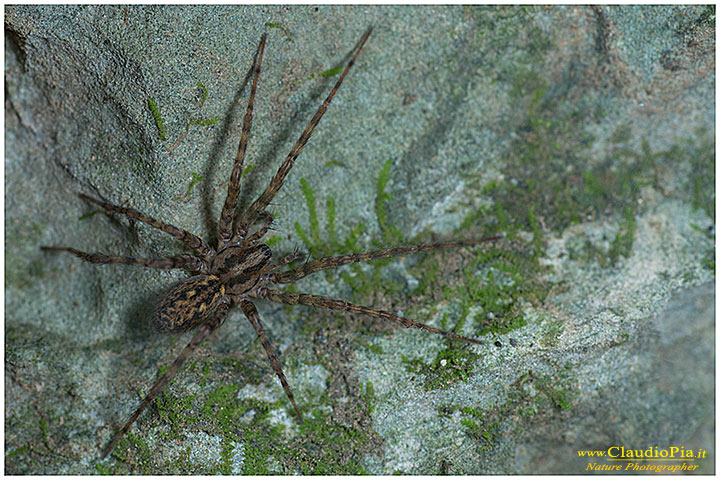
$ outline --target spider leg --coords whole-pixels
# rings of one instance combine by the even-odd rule
[[[260,72],[261,64],[267,34],[263,34],[258,49],[258,53],[253,67],[254,71],[254,78],[245,117],[243,123],[241,136],[237,151],[225,201],[220,217],[218,226],[219,240],[226,244],[231,240],[233,220],[236,212],[237,201],[240,189],[240,182],[245,154],[251,128],[254,104],[254,100]]]
[[[263,225],[255,232],[244,240],[244,245],[250,245],[255,242],[262,238],[267,232],[270,228],[274,220],[273,215],[266,211],[263,211],[260,215],[263,221]],[[238,236],[234,236],[230,243],[240,239]]]
[[[398,247],[374,251],[349,254],[331,257],[326,257],[314,260],[287,271],[273,274],[270,278],[271,283],[291,283],[315,272],[347,264],[410,254],[411,253],[434,249],[455,247],[471,245],[500,239],[500,236],[494,236],[480,239],[455,242],[449,242],[432,244]]]
[[[256,292],[259,297],[275,302],[291,305],[304,305],[354,313],[358,313],[396,322],[408,327],[414,327],[422,329],[451,338],[462,340],[477,344],[484,344],[482,341],[448,332],[420,323],[413,321],[390,312],[351,303],[340,300],[327,298],[322,296],[290,292],[284,292],[265,288],[261,288]]]
[[[271,272],[283,266],[291,263],[296,260],[299,260],[305,257],[305,253],[297,251],[287,255],[281,258],[276,264],[271,266],[266,272]],[[271,283],[281,283],[276,281],[275,282],[275,277],[272,277]]]
[[[191,248],[195,250],[205,258],[214,253],[214,251],[205,241],[193,234],[185,230],[170,224],[162,222],[131,208],[117,206],[91,197],[84,194],[79,194],[80,198],[96,204],[108,211],[121,214],[140,221],[165,232],[173,236]]]
[[[283,372],[282,367],[262,325],[258,313],[254,304],[244,299],[240,304],[242,310],[253,326],[279,379],[287,396],[290,400],[300,421],[303,421],[302,416],[295,402],[292,392]]]
[[[300,154],[325,112],[348,72],[354,63],[370,34],[373,29],[369,29],[361,39],[360,44],[352,58],[347,65],[333,88],[325,100],[321,105],[277,172],[262,194],[258,197],[242,215],[237,226],[236,235],[242,237],[246,235],[249,228],[253,223],[257,217],[269,204],[282,186],[285,178],[288,174],[296,159]]]
[[[102,453],[102,458],[105,458],[113,449],[122,436],[126,433],[141,413],[163,389],[168,382],[172,379],[188,358],[207,336],[223,323],[229,309],[229,304],[225,303],[221,303],[209,321],[201,326],[186,346],[164,374],[153,386],[140,405],[125,424],[120,431],[116,433],[112,440]]]
[[[203,273],[208,269],[207,265],[201,260],[193,255],[182,255],[170,257],[156,258],[142,258],[122,256],[112,256],[99,253],[89,253],[66,247],[52,247],[42,246],[40,250],[49,251],[66,251],[88,262],[98,264],[120,264],[141,266],[143,267],[161,269],[168,269],[187,268],[194,272]]]

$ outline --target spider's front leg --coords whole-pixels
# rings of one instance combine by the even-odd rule
[[[254,233],[243,239],[240,235],[239,229],[236,231],[230,243],[242,241],[243,245],[247,246],[251,245],[262,238],[270,229],[274,219],[273,215],[265,211],[261,215],[262,226],[256,231]]]
[[[80,251],[70,247],[55,247],[41,246],[40,249],[44,251],[64,251],[70,253],[79,258],[90,263],[99,264],[120,264],[140,266],[148,268],[163,269],[172,269],[185,268],[194,273],[201,274],[206,273],[208,269],[208,264],[203,260],[193,255],[182,255],[170,257],[152,258],[143,258],[123,256],[112,256],[100,253],[91,253]]]
[[[218,225],[219,241],[219,248],[224,244],[231,243],[233,218],[234,219],[236,213],[237,203],[240,187],[240,180],[242,173],[242,169],[252,123],[254,101],[259,77],[262,58],[267,35],[264,34],[261,39],[256,60],[253,66],[254,73],[254,77],[245,117],[243,122],[241,138],[238,147],[231,176],[227,194],[220,217]]]
[[[357,49],[334,86],[311,120],[267,187],[242,215],[238,223],[237,235],[244,238],[250,227],[267,207],[281,188],[295,161],[302,151],[330,104],[334,96],[360,53],[373,29],[369,29],[362,38]]]
[[[131,208],[118,206],[96,199],[84,194],[79,194],[80,198],[91,202],[97,204],[109,212],[118,213],[147,224],[173,236],[189,247],[193,249],[204,259],[208,260],[215,252],[205,241],[190,232],[175,226],[158,220]]]

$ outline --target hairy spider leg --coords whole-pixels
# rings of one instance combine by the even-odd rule
[[[138,220],[173,236],[194,250],[199,254],[206,259],[216,252],[203,240],[197,236],[185,230],[170,224],[157,220],[134,209],[115,205],[96,199],[84,194],[79,194],[79,197],[96,204],[108,211],[121,214],[134,219]]]
[[[407,327],[413,327],[425,330],[451,338],[465,341],[477,344],[485,344],[482,341],[448,332],[399,316],[390,312],[347,302],[342,300],[334,299],[316,295],[291,292],[285,292],[264,288],[260,288],[257,293],[258,296],[273,302],[291,305],[301,305],[324,308],[346,312],[363,314],[374,317],[399,323]]]
[[[234,237],[243,238],[260,213],[268,206],[282,186],[284,181],[295,161],[302,151],[325,112],[348,72],[353,65],[372,31],[371,27],[364,35],[356,51],[327,97],[318,109],[269,184],[263,192],[242,215],[238,223]]]
[[[391,248],[368,252],[362,252],[330,257],[324,257],[319,259],[313,260],[295,268],[284,272],[272,274],[270,278],[271,283],[292,283],[306,276],[319,271],[348,264],[405,255],[412,253],[429,250],[465,246],[502,239],[501,235],[473,240],[461,241],[398,247]]]
[[[230,307],[229,303],[223,302],[217,308],[210,320],[203,324],[184,348],[172,364],[159,380],[154,384],[140,405],[127,421],[120,431],[117,432],[110,443],[101,454],[104,459],[113,449],[122,436],[126,433],[139,416],[142,411],[158,396],[166,385],[175,375],[189,357],[204,340],[207,336],[220,326],[224,321]]]
[[[287,396],[290,400],[300,421],[303,421],[300,411],[296,404],[293,394],[283,372],[282,367],[272,346],[267,335],[264,330],[256,308],[254,304],[247,300],[240,301],[241,309],[252,325],[256,332],[277,376],[279,379]]]
[[[274,216],[268,212],[264,210],[260,215],[262,218],[263,225],[256,231],[252,234],[246,237],[243,242],[243,245],[248,246],[261,239],[270,229],[272,224],[274,220]]]
[[[238,196],[240,189],[240,181],[243,169],[243,164],[251,128],[255,96],[260,72],[263,53],[267,35],[263,33],[258,49],[258,53],[253,67],[254,71],[254,77],[247,108],[243,123],[241,137],[239,143],[229,184],[228,191],[218,224],[219,242],[218,249],[222,244],[226,244],[231,240],[233,221],[236,213]]]
[[[63,251],[68,252],[88,262],[98,264],[120,264],[140,266],[148,268],[163,269],[172,269],[187,268],[194,272],[203,273],[206,269],[205,264],[199,259],[192,255],[182,255],[169,257],[153,258],[142,258],[123,256],[112,256],[100,253],[89,253],[66,247],[54,247],[40,246],[41,250],[48,251]]]
[[[305,258],[306,254],[298,251],[296,251],[283,257],[275,264],[269,267],[266,271],[267,274],[274,271],[281,267],[291,263],[296,260],[299,260]],[[270,283],[278,283],[273,276]]]

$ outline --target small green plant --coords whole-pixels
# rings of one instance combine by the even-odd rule
[[[332,68],[324,71],[318,74],[318,76],[325,77],[327,78],[339,75],[343,70],[345,68],[342,66],[337,66],[339,67]]]
[[[154,99],[148,96],[147,102],[148,106],[153,117],[158,131],[160,140],[166,140],[166,132],[163,119],[161,115],[158,107]]]
[[[267,22],[266,21],[265,26],[272,29],[279,29],[285,36],[286,41],[290,42],[294,41],[290,34],[288,29],[280,23],[278,22]]]
[[[192,174],[192,178],[190,184],[189,184],[186,192],[186,196],[189,197],[193,189],[197,183],[203,180],[203,177],[198,175],[197,174],[193,172]]]
[[[392,224],[389,222],[387,212],[387,202],[392,199],[391,195],[386,192],[387,185],[390,175],[392,160],[388,159],[383,166],[378,175],[376,184],[377,186],[377,193],[375,203],[375,211],[377,220],[382,236],[381,241],[374,241],[376,246],[395,245],[400,244],[405,241],[403,234]]]
[[[220,122],[214,118],[208,118],[196,117],[188,120],[185,126],[184,132],[172,146],[166,149],[170,152],[174,151],[177,147],[183,143],[189,133],[190,127],[193,126],[214,126]],[[204,84],[198,81],[196,85],[200,91],[200,101],[198,107],[198,111],[203,107],[208,97],[208,91]]]

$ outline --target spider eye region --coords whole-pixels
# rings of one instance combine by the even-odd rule
[[[153,326],[158,332],[169,333],[182,332],[187,331],[202,323],[209,315],[213,313],[225,294],[225,287],[217,276],[211,275],[201,275],[188,278],[171,289],[158,306],[152,321]]]

